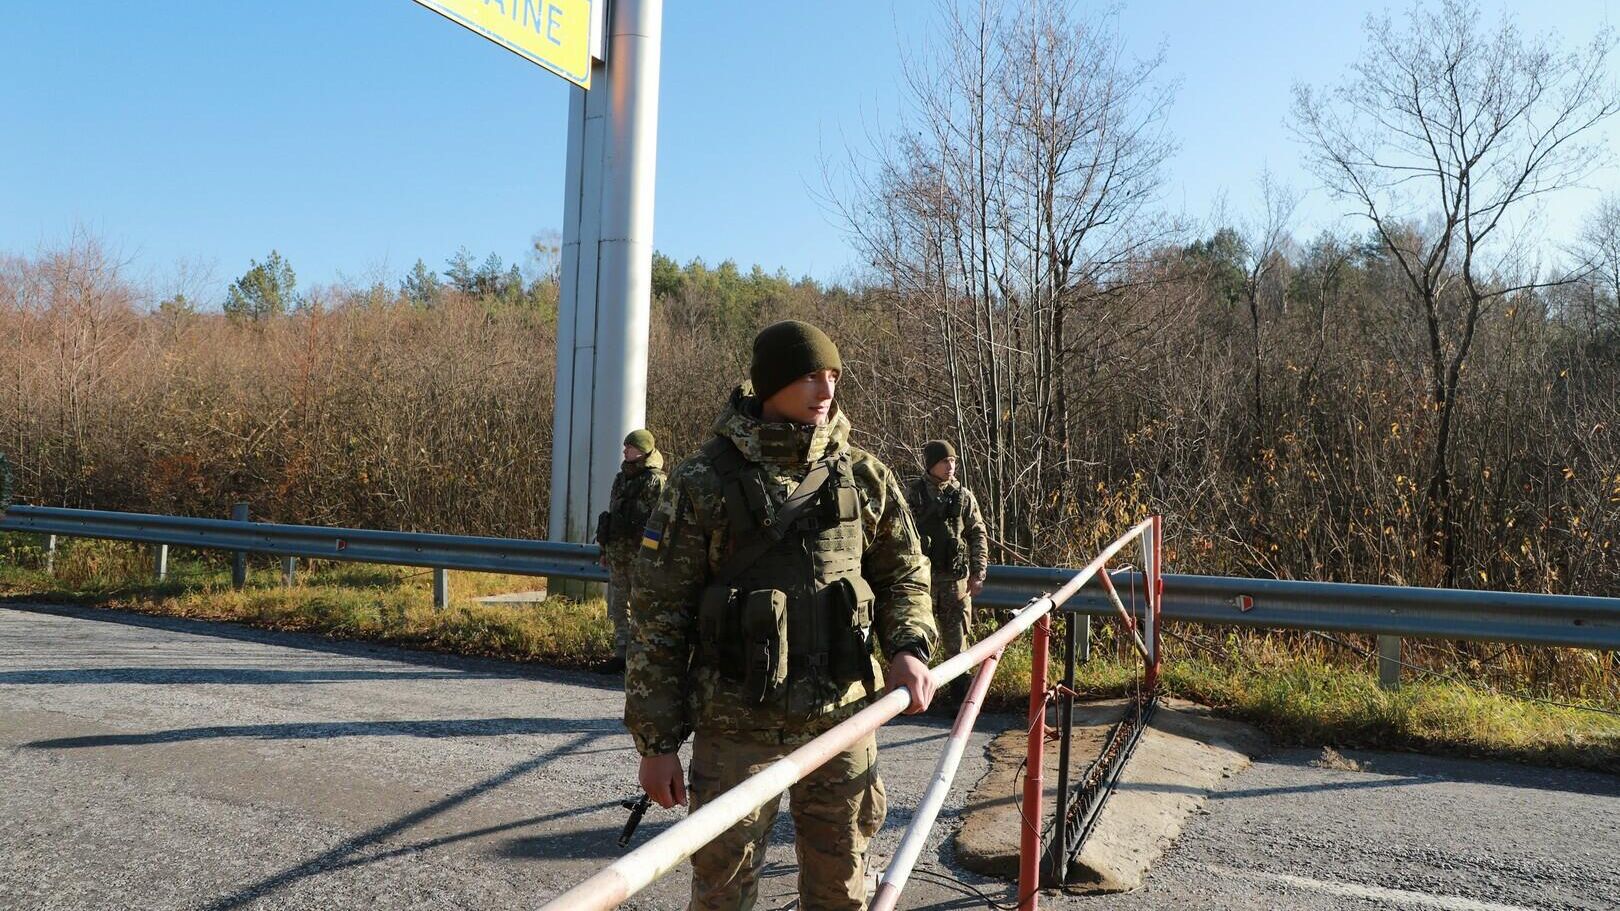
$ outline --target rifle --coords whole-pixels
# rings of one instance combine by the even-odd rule
[[[637,799],[626,799],[621,801],[621,806],[630,811],[630,815],[618,839],[617,843],[620,848],[624,848],[628,846],[637,827],[651,803],[650,795],[644,793]]]

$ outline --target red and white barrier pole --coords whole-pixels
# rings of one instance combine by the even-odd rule
[[[852,717],[749,778],[612,864],[542,906],[542,911],[605,911],[615,907],[666,873],[757,808],[783,792],[819,766],[906,709],[911,701],[909,691],[903,688],[885,694]],[[929,671],[938,687],[949,682],[995,654],[999,654],[1010,642],[1085,585],[1116,554],[1151,525],[1147,519],[1114,541],[1054,594],[1035,598],[992,635]]]
[[[869,911],[892,911],[923,847],[949,791],[1000,657],[999,651],[980,664],[972,684],[959,710],[943,752],[936,764],[933,777],[893,857],[887,867],[869,907]]]

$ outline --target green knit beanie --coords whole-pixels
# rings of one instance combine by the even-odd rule
[[[761,401],[765,401],[792,382],[809,373],[825,369],[842,370],[839,352],[828,336],[815,326],[797,320],[788,320],[773,324],[760,331],[753,341],[753,355],[750,374],[755,393]]]
[[[930,471],[939,462],[945,459],[958,456],[951,442],[943,440],[932,440],[924,444],[922,451],[925,471]]]
[[[654,435],[648,429],[637,429],[628,434],[624,439],[623,445],[635,447],[645,453],[655,452],[656,443]]]

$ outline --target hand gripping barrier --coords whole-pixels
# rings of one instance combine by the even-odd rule
[[[912,700],[908,691],[903,688],[888,692],[855,715],[725,793],[596,874],[546,903],[541,911],[603,911],[614,908],[652,883],[767,801],[785,791],[810,772],[905,710]],[[1035,596],[995,633],[929,671],[937,687],[996,656],[1021,633],[1036,625],[1101,571],[1107,562],[1133,541],[1145,536],[1156,542],[1158,519],[1145,520],[1116,540],[1054,593]],[[1020,906],[1034,911],[1040,853],[1038,822],[1032,844],[1026,830],[1021,866],[1036,875],[1026,880],[1021,872]],[[1047,696],[1044,661],[1038,653],[1035,671],[1040,686],[1032,688],[1031,706],[1044,705]],[[1039,777],[1036,773],[1033,804],[1026,779],[1025,808],[1039,820]],[[990,673],[982,673],[974,688],[988,687]],[[977,714],[977,704],[965,700],[962,712]],[[908,833],[906,839],[920,847],[921,838]],[[909,873],[915,848],[903,871]],[[941,801],[943,794],[924,799]],[[957,728],[963,727],[959,712]]]

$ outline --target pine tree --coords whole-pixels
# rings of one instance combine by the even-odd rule
[[[251,261],[250,269],[230,285],[223,308],[225,313],[233,319],[245,319],[256,322],[274,317],[298,306],[295,274],[289,263],[273,249],[265,262]]]

